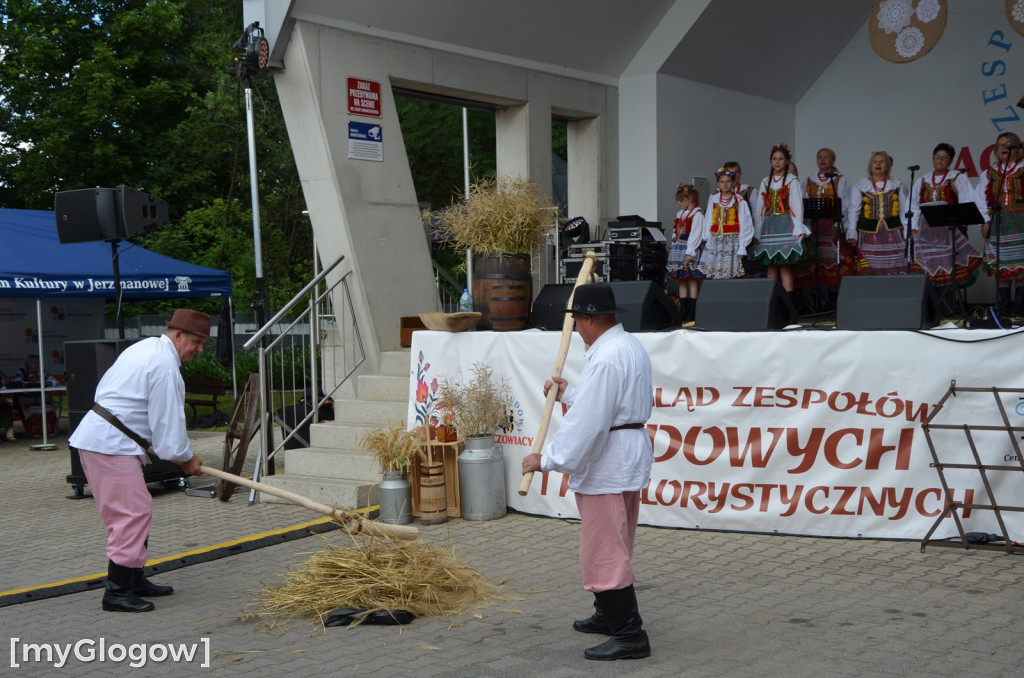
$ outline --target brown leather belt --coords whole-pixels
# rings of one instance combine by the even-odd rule
[[[628,429],[642,429],[646,427],[646,423],[628,423],[623,425],[614,426],[609,429],[610,433],[612,431]]]

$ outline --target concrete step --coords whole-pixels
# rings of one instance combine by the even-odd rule
[[[378,504],[377,483],[345,479],[308,476],[289,473],[262,477],[261,482],[276,488],[291,492],[328,506],[339,508],[362,508]],[[259,495],[261,501],[269,503],[290,503],[285,500],[263,492]]]
[[[405,421],[408,411],[407,398],[397,401],[350,399],[336,400],[334,404],[335,423],[370,426],[375,428],[385,426],[389,418],[393,424],[397,424],[401,421]]]
[[[399,376],[393,375],[362,375],[357,378],[357,393],[359,399],[378,400],[405,401],[409,398],[410,380],[406,375]]]
[[[381,471],[378,464],[370,454],[362,452],[353,452],[321,447],[306,448],[289,450],[287,454],[287,471],[289,475],[320,476],[330,478],[342,478],[373,483],[378,482],[381,478]]]
[[[382,375],[402,376],[409,377],[411,373],[411,349],[404,349],[396,351],[386,351],[381,354],[379,368]]]
[[[311,447],[325,448],[347,452],[360,452],[359,440],[375,429],[380,428],[378,424],[349,424],[334,421],[312,424],[310,428]]]

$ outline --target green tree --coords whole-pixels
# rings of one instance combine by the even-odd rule
[[[126,184],[168,201],[172,222],[140,242],[145,247],[192,262],[232,271],[240,311],[250,300],[254,273],[244,90],[231,67],[232,46],[243,30],[241,2],[215,0],[0,0],[0,207],[52,209],[54,191]],[[271,309],[293,295],[310,277],[312,245],[298,178],[271,78],[255,78],[253,83],[264,258]],[[161,312],[174,303],[140,305],[139,312]]]

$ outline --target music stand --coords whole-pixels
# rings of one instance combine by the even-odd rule
[[[834,221],[834,234],[836,242],[836,271],[837,279],[841,274],[841,248],[843,237],[841,230],[842,198],[821,197],[803,198],[803,214],[805,219],[815,220],[814,231],[812,238],[817,246],[819,220],[830,219]],[[816,249],[815,274],[814,312],[818,313],[822,311],[822,306],[827,307],[827,294],[822,294],[820,282],[820,255]]]
[[[920,204],[920,211],[930,227],[935,228],[945,227],[949,229],[951,261],[951,282],[949,286],[953,293],[953,305],[951,309],[954,315],[959,311],[962,317],[967,313],[965,294],[959,287],[956,277],[957,267],[956,258],[955,229],[975,224],[982,224],[984,220],[975,203],[971,202],[952,204]],[[950,289],[946,289],[939,300],[940,309]]]

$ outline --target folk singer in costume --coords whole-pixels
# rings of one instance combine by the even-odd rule
[[[890,178],[893,159],[886,151],[872,152],[868,167],[868,176],[860,180],[854,187],[859,201],[856,226],[857,238],[849,244],[858,246],[867,269],[858,271],[860,274],[893,275],[907,272],[905,210],[908,204],[908,193],[906,188],[899,180]]]
[[[735,170],[723,166],[716,173],[716,183],[720,191],[712,196],[705,212],[705,234],[706,242],[702,265],[705,276],[709,279],[725,279],[740,278],[745,276],[743,262],[754,235],[753,223],[748,203],[734,192],[735,180]]]
[[[754,204],[753,200],[754,186],[742,183],[742,169],[740,163],[733,161],[725,162],[722,167],[734,171],[734,183],[733,187],[734,193],[744,200],[753,217]],[[766,276],[765,269],[751,256],[743,256],[744,277],[761,278]],[[748,244],[756,246],[756,237]]]
[[[998,306],[1003,313],[1010,312],[1011,285],[1016,284],[1013,313],[1024,316],[1024,164],[1022,160],[1024,156],[1020,138],[1016,133],[1008,132],[998,135],[995,146],[996,164],[980,177],[976,190],[977,201],[983,203],[982,217],[986,220],[982,227],[982,234],[986,239],[984,268],[990,275],[997,274],[998,284]]]
[[[589,348],[577,388],[570,387],[562,377],[547,380],[543,392],[557,388],[557,399],[569,406],[563,421],[541,455],[528,453],[523,459],[522,472],[556,471],[570,475],[569,486],[574,493],[581,520],[579,554],[584,588],[595,595],[595,612],[590,618],[574,622],[573,628],[579,632],[609,635],[610,639],[584,652],[587,659],[606,660],[649,657],[649,641],[638,610],[631,561],[640,503],[640,491],[648,482],[654,460],[651,439],[645,428],[652,409],[652,378],[650,358],[641,343],[617,324],[614,293],[608,284],[588,284],[576,288],[570,311],[580,336]]]
[[[703,229],[704,214],[700,207],[699,193],[693,185],[680,184],[675,197],[680,208],[674,222],[672,245],[669,253],[666,273],[667,277],[679,280],[678,299],[683,322],[694,320],[695,303],[699,290],[699,280],[705,276],[700,269],[700,255],[703,251],[700,247],[703,241]],[[689,242],[691,236],[696,240],[693,244]]]
[[[846,242],[856,238],[856,219],[850,215],[859,206],[849,180],[835,168],[836,154],[831,148],[821,148],[816,155],[817,171],[809,175],[806,182],[806,198],[822,200],[841,200],[841,214],[827,217],[813,217],[806,220],[814,240],[816,259],[813,264],[801,267],[797,274],[799,287],[819,285],[828,289],[828,308],[835,308],[840,276],[856,274],[855,261]]]
[[[755,198],[754,221],[756,244],[753,250],[753,255],[761,265],[765,265],[768,277],[779,278],[784,289],[792,296],[795,290],[792,266],[810,261],[813,255],[810,240],[804,240],[812,232],[803,222],[803,207],[802,196],[798,176],[787,172],[792,153],[784,143],[773,147],[770,154],[771,173],[762,180]]]
[[[102,377],[95,392],[95,403],[69,438],[69,445],[78,448],[81,463],[107,533],[108,576],[102,606],[106,611],[143,612],[154,609],[153,603],[142,598],[170,595],[174,588],[152,583],[145,578],[143,569],[148,557],[148,538],[152,515],[152,499],[146,486],[143,467],[150,462],[146,453],[133,436],[149,442],[156,457],[181,464],[183,473],[199,476],[202,460],[191,453],[184,412],[184,385],[179,366],[202,352],[204,341],[210,338],[210,317],[197,311],[177,309],[169,322],[164,336],[147,338],[128,347]]]
[[[921,205],[940,203],[953,204],[973,201],[976,195],[965,173],[949,169],[955,154],[953,146],[947,143],[940,143],[934,148],[932,159],[934,169],[916,180],[911,193],[910,209],[914,216],[911,231],[914,241],[914,261],[927,275],[935,286],[946,286],[952,282],[954,252],[956,267],[956,284],[960,287],[967,287],[975,282],[983,255],[968,240],[966,226],[953,229],[945,226],[931,227],[921,211]],[[977,206],[983,215],[983,204]]]

